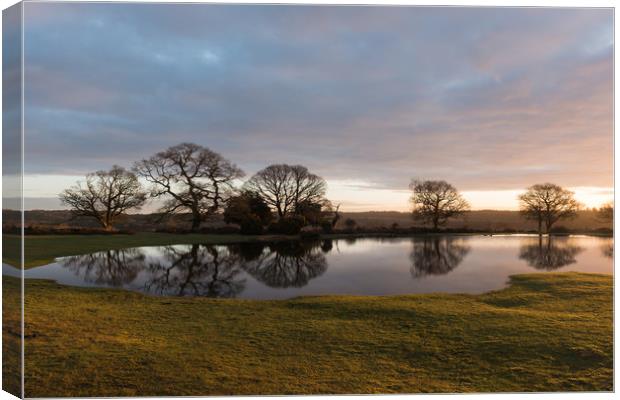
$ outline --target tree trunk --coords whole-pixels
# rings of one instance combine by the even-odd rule
[[[201,217],[199,213],[195,211],[191,214],[193,215],[192,222],[191,230],[192,232],[196,232],[199,230],[201,222]]]
[[[109,231],[112,230],[112,225],[109,221],[103,217],[99,216],[96,217],[96,218],[105,231]]]
[[[542,235],[543,231],[542,233],[542,220],[540,217],[538,220],[538,234],[541,235]]]

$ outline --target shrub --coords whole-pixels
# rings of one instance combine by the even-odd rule
[[[243,220],[240,225],[240,231],[242,234],[253,235],[259,235],[263,233],[263,227],[262,222],[260,218],[254,214],[251,214],[246,216]]]
[[[298,216],[291,216],[289,217],[282,217],[277,221],[269,225],[269,231],[273,233],[292,235],[298,234],[305,225],[305,218]]]
[[[272,221],[272,214],[270,208],[258,194],[247,191],[239,195],[231,198],[227,202],[223,214],[225,222],[228,223],[242,224],[250,215],[254,215],[251,219],[257,218],[261,221],[261,225],[266,225]]]
[[[333,227],[331,221],[327,220],[323,220],[320,225],[323,233],[332,233],[333,231]]]

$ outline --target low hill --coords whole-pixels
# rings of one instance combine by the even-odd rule
[[[498,231],[511,230],[526,231],[538,228],[535,222],[526,220],[518,211],[498,210],[478,210],[472,211],[457,219],[450,221],[446,227],[456,229],[464,228],[476,230]],[[348,218],[355,220],[358,226],[368,228],[389,227],[396,223],[400,228],[407,228],[419,225],[412,217],[410,213],[387,211],[385,212],[368,212],[342,213],[341,224]],[[611,229],[613,224],[609,222],[603,222],[598,219],[595,211],[589,210],[579,211],[574,219],[560,221],[555,225],[576,231],[589,231],[604,228]]]

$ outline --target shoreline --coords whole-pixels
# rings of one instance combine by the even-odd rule
[[[335,240],[385,238],[409,238],[435,236],[539,236],[531,233],[461,232],[406,233],[338,233],[311,235],[254,235],[191,233],[176,234],[172,233],[142,232],[131,234],[45,235],[24,235],[25,254],[24,265],[26,269],[51,263],[57,257],[79,255],[107,250],[113,250],[136,247],[159,246],[185,244],[208,244],[219,245],[243,243],[254,243],[307,240]],[[3,234],[3,262],[12,266],[19,266],[21,235]],[[613,234],[599,234],[591,233],[554,234],[541,236],[560,237],[583,236],[613,238]]]

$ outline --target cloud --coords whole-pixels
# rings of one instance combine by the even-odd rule
[[[26,3],[26,157],[28,174],[79,174],[117,164],[125,165],[182,141],[192,141],[212,148],[239,164],[250,174],[273,162],[301,163],[332,181],[364,181],[379,189],[406,189],[411,177],[447,179],[463,190],[518,189],[540,181],[553,181],[566,186],[612,186],[612,89],[613,15],[610,9],[267,6],[186,4],[104,4]]]

